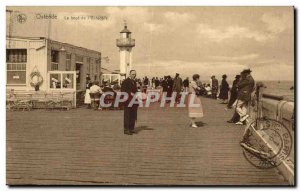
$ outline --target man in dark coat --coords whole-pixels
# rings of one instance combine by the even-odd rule
[[[179,76],[179,73],[176,73],[175,77],[173,81],[173,92],[176,92],[176,97],[175,99],[176,103],[179,103],[180,99],[180,93],[182,89],[182,80]]]
[[[172,96],[173,86],[174,81],[173,80],[170,75],[169,77],[168,75],[167,82],[168,87],[167,90],[167,97],[171,97]],[[171,101],[169,100],[166,102],[168,103]]]
[[[248,103],[251,99],[251,93],[253,92],[254,88],[255,82],[253,78],[250,73],[251,73],[251,70],[250,69],[246,69],[241,72],[242,77],[241,81],[238,84],[238,95],[236,103],[236,111],[239,115],[240,117],[240,121],[235,124],[240,125],[244,124],[243,123],[249,116],[247,113],[247,109]]]
[[[135,80],[136,76],[136,72],[135,70],[131,70],[129,74],[129,77],[125,79],[122,83],[121,88],[121,92],[125,92],[128,94],[128,98],[127,101],[124,102],[124,134],[131,135],[136,132],[134,132],[135,123],[137,119],[137,113],[138,105],[134,104],[131,107],[130,103],[132,99],[135,99],[135,95],[137,91],[137,86]]]
[[[233,82],[232,87],[230,91],[231,95],[230,94],[230,99],[227,106],[228,109],[232,108],[233,103],[236,101],[237,97],[238,90],[237,87],[238,83],[240,79],[240,75],[236,75],[235,80]]]
[[[143,82],[144,84],[144,86],[148,86],[149,84],[149,80],[146,75]]]
[[[187,77],[183,82],[184,91],[187,92],[188,92],[189,84],[189,78]]]
[[[167,80],[167,76],[164,76],[164,78],[161,83],[162,89],[163,87],[163,92],[167,92],[168,88]]]
[[[155,80],[155,89],[157,89],[157,87],[158,87],[160,82],[159,81],[158,77],[156,77]]]
[[[226,82],[227,76],[225,73],[222,77],[221,87],[220,88],[219,99],[223,100],[222,101],[222,103],[226,103],[226,102],[228,98],[229,85],[227,81]]]
[[[219,89],[218,81],[215,77],[214,74],[211,78],[211,82],[212,92],[212,97],[213,99],[217,99],[218,87]]]

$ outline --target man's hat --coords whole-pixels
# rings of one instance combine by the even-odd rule
[[[250,73],[253,72],[249,69],[245,69],[241,72],[242,74],[246,73]]]
[[[240,75],[236,75],[235,77],[236,79],[240,78]]]

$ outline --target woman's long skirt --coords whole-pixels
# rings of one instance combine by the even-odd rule
[[[188,109],[189,117],[192,118],[202,118],[203,116],[203,109],[201,101],[200,96],[196,96],[195,94],[189,94],[188,99]]]
[[[91,104],[91,98],[89,92],[90,94],[90,90],[88,89],[86,89],[85,97],[84,102],[84,104]]]

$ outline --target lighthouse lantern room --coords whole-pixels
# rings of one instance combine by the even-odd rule
[[[131,36],[131,32],[128,30],[126,22],[124,24],[124,28],[120,33],[120,37],[116,42],[117,47],[119,47],[120,57],[120,74],[124,80],[129,74],[129,72],[132,68],[132,49],[135,45],[135,39],[132,39]]]

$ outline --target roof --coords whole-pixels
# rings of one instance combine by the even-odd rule
[[[6,36],[6,38],[16,38],[21,39],[36,40],[49,40],[51,42],[55,42],[60,43],[64,45],[67,45],[82,49],[93,52],[100,54],[102,53],[99,51],[89,49],[82,47],[67,43],[61,42],[55,40],[49,39],[51,38],[41,37],[32,37],[16,36]]]
[[[124,28],[120,33],[132,33],[127,29],[127,25],[125,25]]]

